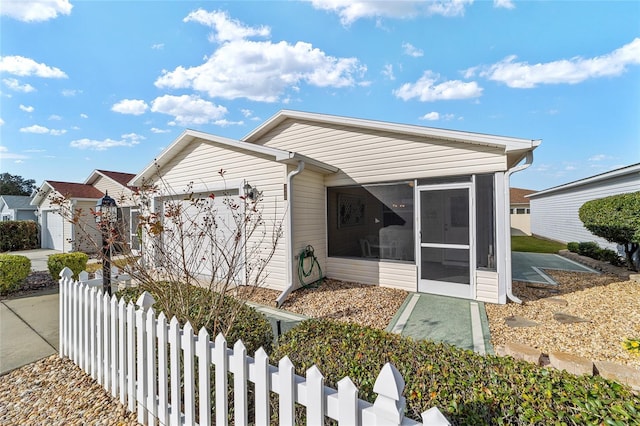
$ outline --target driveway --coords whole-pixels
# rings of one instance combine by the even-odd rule
[[[20,251],[8,252],[6,254],[20,255],[25,256],[31,260],[31,265],[32,271],[48,271],[47,261],[49,256],[53,254],[61,253],[61,251],[49,249],[33,249],[31,250],[24,250]]]

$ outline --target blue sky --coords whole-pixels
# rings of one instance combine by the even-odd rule
[[[42,183],[45,179],[82,182],[97,168],[137,174],[187,127],[231,138],[241,138],[282,108],[540,140],[532,168],[513,175],[512,186],[540,190],[640,161],[640,1],[433,1],[357,2],[342,0],[286,1],[146,1],[0,0],[0,170]]]

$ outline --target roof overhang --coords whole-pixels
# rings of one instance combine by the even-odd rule
[[[274,161],[294,165],[300,161],[304,161],[307,168],[325,174],[335,173],[339,170],[334,167],[302,155],[292,152],[222,137],[198,131],[187,129],[152,162],[128,183],[132,186],[142,186],[144,182],[150,179],[156,173],[158,169],[169,163],[174,156],[192,142],[197,139],[212,144],[223,146],[232,149],[244,151],[251,155],[266,157]]]
[[[557,192],[605,180],[617,177],[633,174],[640,174],[640,163],[639,163],[624,167],[582,179],[574,181],[530,194],[525,196],[528,198],[535,198],[539,196]]]
[[[52,191],[55,189],[45,180],[39,188],[39,189],[35,190],[30,204],[35,206],[39,206],[46,197],[50,191]]]
[[[508,153],[514,151],[530,151],[540,145],[541,141],[469,132],[451,130],[370,120],[330,115],[288,110],[281,110],[241,140],[254,143],[267,133],[288,119],[303,121],[309,121],[334,125],[355,127],[365,129],[410,135],[442,140],[453,141],[502,148]]]

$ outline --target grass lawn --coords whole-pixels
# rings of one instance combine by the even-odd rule
[[[556,242],[537,238],[530,236],[512,236],[511,239],[512,251],[544,253],[557,253],[559,250],[566,249],[566,244]]]

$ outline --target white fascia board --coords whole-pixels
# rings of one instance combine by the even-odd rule
[[[606,172],[600,174],[574,181],[524,196],[527,198],[535,198],[539,196],[553,193],[572,188],[610,179],[616,177],[637,173],[640,173],[640,163],[632,165]]]
[[[328,123],[336,125],[349,126],[382,131],[427,137],[446,140],[450,140],[482,145],[504,148],[506,152],[521,150],[530,150],[540,145],[541,141],[469,132],[387,122],[321,114],[287,110],[281,110],[241,140],[246,141],[254,141],[287,119],[295,119]]]
[[[35,194],[32,198],[30,204],[35,206],[39,206],[41,203],[45,195],[42,194],[47,194],[51,191],[54,190],[52,186],[47,183],[49,182],[45,181],[44,181],[40,187],[39,189],[35,190]]]

